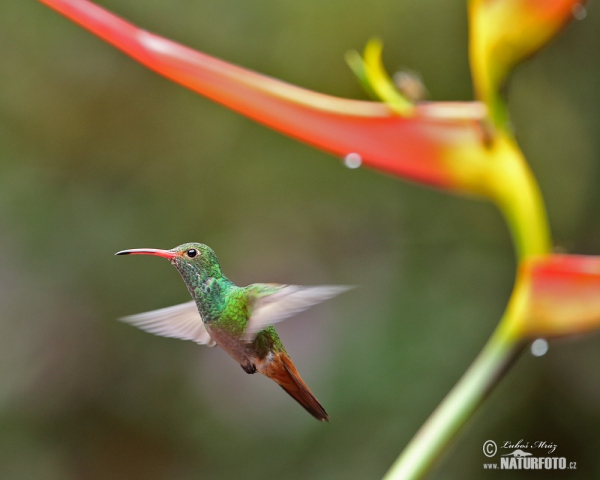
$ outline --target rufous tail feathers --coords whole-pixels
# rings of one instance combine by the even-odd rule
[[[329,421],[329,416],[321,405],[301,378],[297,370],[289,357],[285,353],[281,352],[276,354],[272,361],[261,372],[276,382],[291,396],[311,414],[317,419],[321,421]]]

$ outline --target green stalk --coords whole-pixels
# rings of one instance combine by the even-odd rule
[[[522,350],[524,343],[515,341],[515,338],[508,334],[508,330],[502,327],[507,324],[502,321],[472,365],[416,434],[400,456],[385,475],[384,480],[405,480],[421,478],[430,468],[446,446],[465,423],[499,380],[506,368]]]
[[[421,478],[431,467],[452,439],[499,381],[510,365],[524,349],[525,341],[520,335],[522,325],[526,320],[529,278],[518,276],[507,308],[498,326],[474,362],[413,438],[385,476],[383,480],[408,480]],[[489,157],[480,177],[484,186],[483,193],[497,204],[508,223],[514,242],[519,263],[530,257],[549,254],[551,241],[544,204],[536,181],[514,139],[504,131],[495,138],[488,152]]]

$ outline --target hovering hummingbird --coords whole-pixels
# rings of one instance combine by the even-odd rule
[[[139,254],[160,256],[168,259],[179,271],[194,301],[170,307],[126,317],[121,320],[152,333],[163,336],[190,340],[210,346],[218,345],[237,361],[248,375],[259,372],[276,382],[311,414],[320,421],[328,421],[328,415],[324,409],[301,378],[285,349],[273,325],[316,304],[351,288],[343,286],[303,286],[259,283],[243,287],[236,286],[224,275],[214,251],[206,245],[199,243],[186,243],[170,250],[150,249],[135,249],[119,251],[116,255]]]

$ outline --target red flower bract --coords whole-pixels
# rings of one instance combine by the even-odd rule
[[[447,159],[446,151],[471,145],[481,145],[479,122],[486,110],[477,102],[433,103],[418,105],[412,117],[399,117],[384,103],[342,99],[314,92],[235,66],[143,30],[86,0],[40,0],[132,57],[139,62],[170,79],[274,129],[341,157],[354,152],[360,156],[364,164],[382,171],[436,187],[460,190]]]
[[[557,336],[583,333],[600,327],[600,257],[577,255],[550,255],[527,260],[522,267],[521,274],[529,278],[529,295],[526,319],[523,325],[523,333],[528,336]]]

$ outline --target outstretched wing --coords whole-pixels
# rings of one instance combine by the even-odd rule
[[[199,344],[204,344],[211,347],[216,345],[204,326],[201,316],[194,301],[190,301],[182,304],[142,313],[121,318],[120,320],[124,322],[135,326],[148,332],[161,336],[193,341]]]
[[[249,296],[250,316],[245,333],[245,341],[253,340],[256,334],[270,325],[286,319],[316,304],[324,301],[352,288],[348,286],[306,286],[288,285],[257,284],[249,286],[250,291]]]

